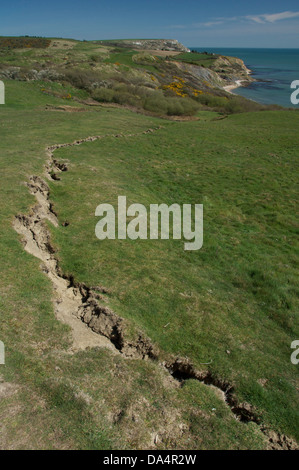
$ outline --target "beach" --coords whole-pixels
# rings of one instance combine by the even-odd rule
[[[242,86],[242,82],[246,82],[246,80],[235,80],[237,81],[233,84],[226,86],[223,87],[223,91],[224,90],[227,92],[232,93],[232,90],[236,89]]]

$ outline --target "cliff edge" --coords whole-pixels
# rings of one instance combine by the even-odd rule
[[[190,50],[178,41],[171,39],[143,39],[141,40],[137,39],[132,40],[114,40],[102,41],[107,45],[116,47],[131,48],[138,50],[153,50],[160,51],[179,52],[177,53],[186,52],[190,52]]]

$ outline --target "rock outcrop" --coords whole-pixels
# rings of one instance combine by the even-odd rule
[[[132,48],[138,50],[155,50],[159,51],[182,52],[190,52],[190,50],[182,44],[176,40],[168,39],[153,39],[139,40],[125,40],[119,41],[115,40],[111,41],[105,41],[105,45],[108,45],[118,47]]]
[[[240,79],[243,83],[243,85],[250,83],[255,80],[251,77],[251,71],[249,70],[241,59],[233,57],[222,56],[218,56],[214,63],[211,65],[210,69],[218,74],[224,81],[232,83]]]

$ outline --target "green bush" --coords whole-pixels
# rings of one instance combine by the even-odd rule
[[[113,102],[122,105],[127,105],[137,107],[161,115],[169,115],[188,116],[193,115],[199,110],[199,104],[191,98],[169,97],[164,95],[162,90],[156,90],[144,85],[144,81],[132,83],[123,76],[116,75],[110,78],[105,84],[103,80],[99,80],[99,73],[94,71],[73,69],[64,71],[65,78],[72,86],[89,91],[94,99],[100,102]]]
[[[229,99],[226,97],[217,96],[213,95],[206,93],[208,94],[203,93],[205,94],[201,94],[197,97],[197,101],[198,101],[206,106],[219,109],[220,108],[225,108]]]
[[[181,115],[189,116],[193,115],[198,111],[199,107],[197,103],[193,100],[188,98],[168,98],[167,101],[167,107],[168,105],[167,114],[170,115],[176,115],[180,116]]]
[[[152,96],[150,96],[145,99],[143,109],[160,114],[167,114],[168,109],[167,104],[167,99],[162,95],[155,94]]]
[[[194,115],[198,111],[199,107],[197,103],[193,100],[186,98],[172,98],[166,97],[161,93],[157,93],[147,97],[144,103],[144,109],[153,112],[160,114],[175,115],[180,116],[184,115],[187,116]]]
[[[220,96],[212,95],[207,93],[205,94],[201,94],[195,99],[200,103],[211,108],[216,111],[228,114],[232,114],[248,112],[257,111],[262,110],[267,108],[263,105],[258,103],[237,95],[224,96]]]
[[[142,104],[139,97],[128,92],[124,92],[116,91],[114,94],[114,102],[115,102],[122,105],[128,105],[138,107],[142,107]]]
[[[90,60],[95,63],[103,62],[105,58],[105,56],[101,55],[92,54],[90,57]]]
[[[70,69],[72,70],[67,70],[64,72],[65,78],[70,84],[77,88],[81,89],[90,90],[92,84],[98,81],[99,79],[99,75],[95,72],[90,70]]]
[[[1,37],[0,40],[0,48],[14,49],[19,48],[46,48],[50,46],[51,42],[51,40],[45,38],[37,37]]]
[[[92,97],[96,100],[100,102],[112,102],[123,105],[142,107],[142,102],[141,98],[134,94],[128,91],[126,85],[123,87],[118,86],[112,89],[104,88],[98,88],[92,93]]]
[[[144,53],[140,53],[132,56],[132,60],[134,63],[142,65],[153,64],[157,62],[158,62],[158,58],[152,55]]]
[[[114,90],[106,88],[97,88],[92,94],[92,98],[100,102],[113,102],[114,100],[114,94],[115,94]]]

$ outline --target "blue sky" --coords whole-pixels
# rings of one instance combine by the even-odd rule
[[[105,1],[99,0],[12,0],[0,6],[0,35],[38,35],[52,37],[66,37],[78,39],[147,38],[174,38],[189,46],[208,47],[283,47],[299,48],[299,0],[288,0],[284,1],[270,0],[261,1],[255,0],[248,1],[222,0],[211,1],[207,0],[152,0],[148,1],[126,0]]]

